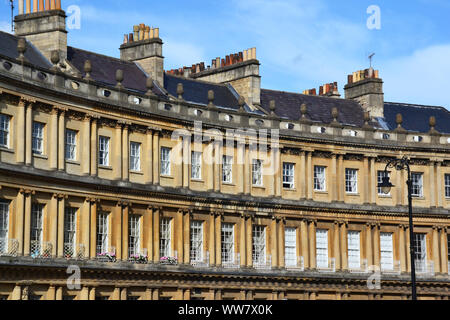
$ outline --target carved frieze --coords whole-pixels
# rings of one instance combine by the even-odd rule
[[[364,157],[363,155],[359,154],[348,154],[344,155],[344,160],[355,161],[363,161]]]

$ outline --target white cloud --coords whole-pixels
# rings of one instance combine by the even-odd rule
[[[409,56],[396,58],[386,62],[382,68],[382,76],[388,90],[385,89],[386,100],[397,102],[404,102],[428,105],[440,105],[450,109],[449,85],[450,63],[450,44],[433,46],[418,50]]]

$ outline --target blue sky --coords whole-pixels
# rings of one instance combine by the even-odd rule
[[[385,101],[445,106],[450,109],[450,19],[450,0],[412,0],[408,1],[376,0],[313,0],[219,0],[192,0],[188,1],[170,0],[161,1],[113,0],[62,0],[64,9],[76,4],[81,10],[81,29],[69,31],[69,45],[117,57],[124,33],[130,33],[134,24],[144,23],[160,28],[160,36],[164,42],[165,70],[204,61],[209,64],[212,59],[253,47],[257,47],[257,57],[261,62],[262,88],[299,92],[338,80],[341,95],[347,78],[347,74],[369,66],[368,55],[375,51],[374,64],[384,81]],[[381,30],[368,30],[366,22],[370,15],[366,12],[369,5],[377,5],[381,10]],[[10,31],[10,12],[7,0],[0,0],[0,29]]]

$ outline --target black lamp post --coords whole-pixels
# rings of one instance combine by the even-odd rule
[[[412,294],[412,300],[417,300],[416,287],[415,261],[414,238],[413,224],[412,205],[412,185],[410,165],[410,161],[406,156],[402,159],[397,159],[389,161],[385,169],[385,175],[382,180],[382,182],[378,184],[378,187],[381,188],[383,193],[390,194],[391,188],[395,186],[390,182],[390,180],[388,172],[388,168],[394,168],[399,171],[403,170],[407,170],[408,174],[407,186],[408,190],[409,217],[410,241],[411,270]]]

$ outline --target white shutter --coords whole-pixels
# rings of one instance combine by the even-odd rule
[[[360,269],[361,267],[360,256],[360,233],[356,231],[349,231],[348,234],[348,265],[350,269]]]
[[[317,268],[322,269],[328,268],[328,231],[326,230],[318,230],[320,229],[316,230],[316,258]]]
[[[381,261],[381,269],[384,270],[392,270],[394,269],[393,260],[393,237],[392,233],[381,233],[380,235],[380,239]]]

